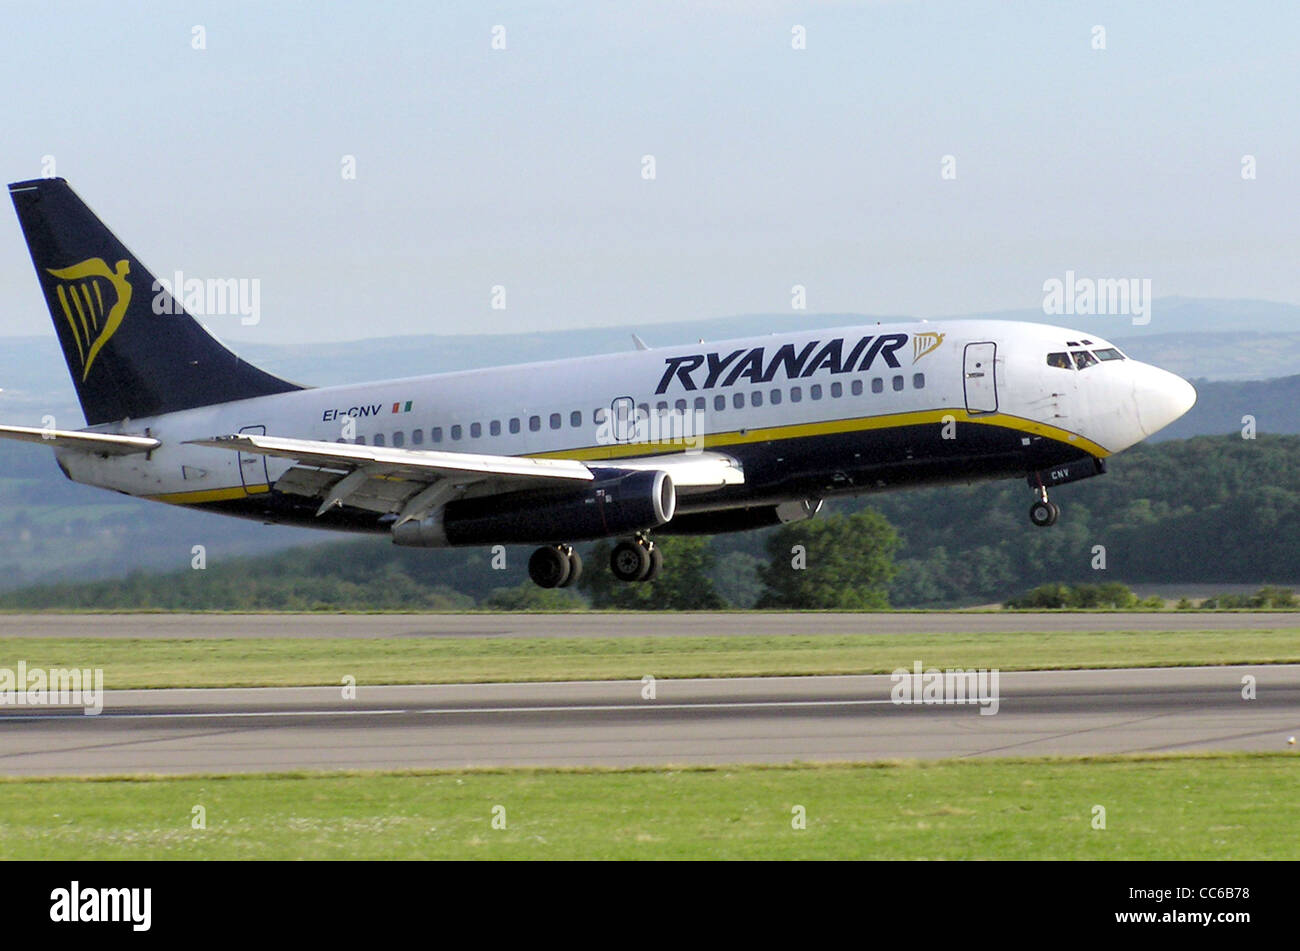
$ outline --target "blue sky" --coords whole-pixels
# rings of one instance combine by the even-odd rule
[[[1300,4],[1282,3],[697,2],[689,3],[232,3],[42,4],[9,19],[0,47],[5,92],[0,161],[7,182],[41,175],[44,155],[156,274],[259,279],[262,323],[241,328],[237,316],[210,321],[221,336],[270,342],[628,325],[790,309],[790,286],[806,285],[809,311],[936,316],[1038,306],[1044,280],[1065,274],[1151,278],[1156,296],[1248,297],[1300,303],[1300,56]],[[48,333],[48,321],[14,217],[9,210],[0,231],[0,335]],[[506,287],[506,310],[490,307],[493,284]],[[1242,180],[1241,160],[1256,156],[1258,179]],[[940,178],[942,156],[955,157],[957,179]],[[807,49],[791,49],[793,26],[806,27]],[[340,175],[343,155],[356,156],[356,180]],[[642,179],[642,155],[655,156],[656,179]],[[507,49],[491,49],[492,28],[504,25]],[[1092,49],[1094,26],[1105,27],[1106,50]],[[205,28],[206,50],[192,49],[193,27]]]

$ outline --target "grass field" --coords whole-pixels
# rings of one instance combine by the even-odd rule
[[[537,770],[267,775],[158,779],[0,780],[0,859],[157,858],[244,859],[512,858],[897,859],[1300,859],[1300,759],[1294,754],[1217,754],[1128,758],[973,760],[882,764],[620,770]],[[806,829],[793,829],[796,805],[805,809]],[[192,828],[196,805],[203,807],[206,829]],[[1096,805],[1105,808],[1105,829],[1093,828]],[[493,828],[494,806],[503,810],[505,828]]]
[[[1130,632],[718,637],[701,636],[616,638],[236,639],[0,638],[0,667],[13,667],[22,659],[31,667],[103,668],[108,688],[333,685],[349,674],[362,684],[434,683],[603,679],[677,678],[860,673],[886,673],[920,659],[930,666],[1014,670],[1300,662],[1300,629],[1254,631]]]

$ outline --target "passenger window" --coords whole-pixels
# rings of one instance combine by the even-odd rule
[[[530,416],[529,421],[529,430],[532,432],[540,431],[541,425],[541,421],[539,416]]]
[[[1081,350],[1073,352],[1074,361],[1077,368],[1081,370],[1089,367],[1098,363],[1098,360],[1088,351]]]
[[[737,409],[743,408],[745,404],[744,394],[738,392],[733,395],[733,406]]]
[[[773,389],[770,393],[770,401],[771,405],[779,405],[782,401],[782,392],[778,389]]]
[[[521,430],[521,420],[518,418],[511,418],[509,422],[509,432],[512,434],[518,434]]]
[[[385,436],[382,434],[375,434],[373,444],[377,447],[381,447],[385,446]]]
[[[839,382],[832,382],[830,389],[830,393],[833,398],[840,398],[843,393],[843,385]]]
[[[424,431],[421,429],[415,429],[412,434],[412,445],[422,445],[424,441]]]
[[[913,387],[916,389],[923,389],[925,385],[925,377],[923,373],[917,373],[913,375]]]
[[[1046,360],[1049,367],[1062,368],[1068,369],[1072,367],[1067,353],[1062,352],[1048,353]]]
[[[810,385],[810,399],[816,401],[822,399],[822,386],[819,384]]]
[[[597,424],[605,423],[607,414],[605,408],[598,408],[593,411],[592,415],[593,421]]]
[[[489,423],[489,432],[491,436],[499,436],[502,430],[500,421],[494,420]]]
[[[853,380],[851,384],[851,393],[855,396],[861,396],[863,393],[863,382],[860,380]]]
[[[675,402],[675,410],[680,413],[684,414],[688,408],[687,400],[681,399]]]
[[[405,445],[405,434],[401,431],[393,433],[393,447],[400,448]]]
[[[715,411],[723,411],[726,407],[726,401],[725,396],[717,395],[714,399],[714,407]]]
[[[434,444],[443,442],[443,431],[441,427],[434,427],[431,431],[431,440]]]
[[[702,412],[706,410],[706,401],[704,397],[696,397],[694,401],[694,410],[698,412]]]
[[[669,404],[665,401],[661,401],[656,404],[656,411],[661,415],[668,410]]]
[[[871,390],[873,394],[878,394],[883,393],[883,378],[872,378]]]
[[[472,438],[480,438],[482,434],[482,428],[481,423],[477,422],[471,424],[470,433]]]
[[[902,391],[904,387],[904,377],[900,375],[892,377],[892,387],[894,391]]]
[[[462,426],[458,424],[451,426],[450,434],[453,441],[461,440],[463,432]]]
[[[763,404],[763,395],[761,391],[753,391],[751,394],[751,405],[755,407],[761,407]]]
[[[576,428],[581,426],[582,420],[582,415],[580,411],[572,411],[570,414],[570,426]]]
[[[552,430],[560,429],[562,425],[562,416],[558,413],[551,413],[549,419],[549,425]]]
[[[802,391],[800,386],[792,386],[790,393],[790,399],[792,403],[797,403],[802,401]]]
[[[366,445],[366,438],[363,436],[358,436],[355,441],[357,445]]]

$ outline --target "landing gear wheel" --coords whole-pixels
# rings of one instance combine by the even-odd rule
[[[650,560],[650,564],[646,574],[641,580],[646,582],[655,581],[662,571],[663,563],[663,556],[661,551],[657,545],[649,549]]]
[[[645,546],[638,542],[620,541],[613,549],[610,559],[610,569],[616,579],[625,582],[631,582],[643,580],[652,568],[652,556]]]
[[[1033,503],[1029,512],[1030,521],[1036,526],[1045,527],[1055,524],[1059,516],[1059,507],[1054,503],[1042,499]]]
[[[583,569],[583,562],[581,556],[573,548],[567,547],[567,558],[569,566],[569,570],[567,578],[558,587],[571,587],[575,585],[581,577]]]
[[[558,546],[547,546],[537,549],[530,558],[528,569],[531,580],[541,588],[553,588],[566,586],[569,582],[571,571],[570,556]]]

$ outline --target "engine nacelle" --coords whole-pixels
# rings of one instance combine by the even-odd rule
[[[543,544],[589,540],[638,532],[657,527],[671,521],[676,509],[676,493],[670,476],[664,471],[637,471],[596,469],[596,482],[585,484],[581,489],[535,490],[454,501],[424,520],[408,522],[393,529],[394,543],[414,547],[437,547],[506,544]]]

